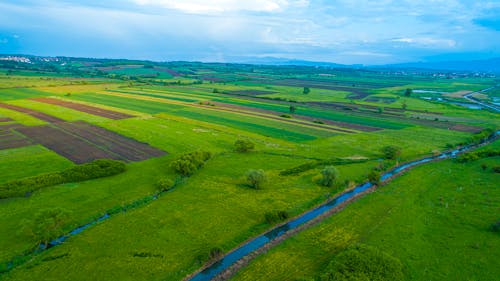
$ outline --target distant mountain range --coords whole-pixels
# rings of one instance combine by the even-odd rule
[[[476,60],[453,60],[425,62],[415,62],[381,65],[349,65],[326,62],[319,62],[303,60],[292,60],[283,58],[269,57],[264,57],[260,58],[251,58],[243,60],[238,60],[239,63],[272,65],[286,65],[309,66],[340,68],[379,68],[406,69],[410,68],[413,69],[432,70],[455,71],[470,71],[489,72],[500,73],[500,57],[496,58]]]
[[[376,66],[378,69],[379,67],[386,68],[410,68],[421,69],[444,70],[466,71],[470,71],[489,72],[500,73],[500,58],[490,58],[492,59],[474,60],[466,61],[462,60],[452,61],[425,62],[402,63],[398,64],[392,64],[381,66]]]

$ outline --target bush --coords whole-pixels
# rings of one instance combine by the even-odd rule
[[[493,172],[496,173],[500,173],[500,166],[494,166],[492,169]]]
[[[376,170],[372,170],[368,175],[368,178],[369,182],[376,185],[380,183],[380,176],[381,178],[380,172]]]
[[[255,145],[254,143],[249,140],[241,139],[239,139],[234,143],[235,149],[238,152],[248,152],[254,149]]]
[[[270,212],[266,212],[264,216],[265,216],[265,219],[268,224],[272,224],[283,221],[289,218],[289,216],[288,212],[284,211],[274,211]]]
[[[162,178],[158,180],[156,184],[156,188],[158,192],[163,192],[172,189],[174,185],[174,183],[171,179],[167,178]]]
[[[248,184],[253,188],[257,189],[261,187],[261,185],[265,182],[267,178],[264,171],[260,169],[258,170],[249,170],[246,175]]]
[[[92,179],[115,175],[124,172],[126,169],[126,165],[122,162],[114,160],[104,159],[100,159],[92,162],[72,167],[61,172],[50,173],[8,182],[0,185],[0,199],[4,198],[26,196],[41,188],[64,183],[77,182]]]
[[[211,154],[209,152],[199,151],[188,153],[181,156],[176,160],[172,162],[170,166],[178,173],[184,176],[188,176],[193,174],[197,170],[202,167],[207,160],[211,158]]]
[[[35,214],[35,215],[31,221],[24,221],[21,229],[24,233],[30,236],[38,243],[44,244],[46,246],[53,239],[63,234],[62,229],[63,226],[66,222],[69,216],[68,212],[64,210],[59,208],[51,209],[42,210]]]
[[[333,166],[328,166],[321,170],[321,173],[322,177],[319,182],[319,183],[324,186],[331,187],[333,186],[338,176],[338,170]]]
[[[400,155],[401,151],[401,149],[395,146],[386,146],[381,149],[381,150],[384,155],[384,158],[387,159],[391,159],[391,160],[395,159]]]
[[[209,252],[209,259],[210,261],[214,261],[218,260],[224,256],[224,251],[219,247],[213,247]]]
[[[484,150],[472,152],[470,152],[463,154],[456,158],[456,162],[463,163],[475,161],[484,158],[491,157],[500,156],[500,150],[495,150],[487,149],[489,150]]]
[[[290,115],[286,114],[281,114],[280,117],[287,118],[292,118]]]
[[[397,259],[373,247],[365,245],[356,245],[338,254],[330,263],[327,267],[325,272],[321,275],[321,281],[346,280],[404,280],[403,267],[401,262]]]
[[[491,226],[491,230],[494,232],[500,232],[500,220],[498,220],[498,221],[492,224]]]
[[[100,159],[89,163],[73,167],[68,169],[61,172],[61,175],[65,178],[66,182],[75,182],[98,178],[108,176],[115,175],[123,172],[126,170],[126,166],[123,162],[114,160],[106,159]]]

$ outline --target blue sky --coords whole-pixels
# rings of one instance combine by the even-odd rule
[[[418,0],[411,1],[313,0],[123,0],[100,1],[92,0],[28,0],[0,1],[0,53],[19,53],[54,56],[59,55],[71,56],[146,59],[165,61],[178,60],[218,61],[223,62],[242,61],[265,57],[273,57],[354,64],[375,64],[446,59],[477,59],[500,56],[500,1]]]

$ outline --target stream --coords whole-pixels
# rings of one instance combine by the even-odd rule
[[[374,186],[370,181],[357,186],[353,189],[342,194],[322,205],[304,213],[298,217],[263,234],[254,238],[228,253],[222,259],[192,276],[187,280],[196,281],[206,281],[210,280],[242,258],[262,247],[276,238],[281,236],[291,230],[323,214],[344,202],[367,190]],[[381,175],[380,181],[383,182],[389,180],[405,171],[418,165],[437,160],[442,160],[456,157],[457,155],[475,148],[480,145],[489,143],[495,140],[500,134],[500,130],[478,145],[472,145],[466,146],[434,156],[424,158],[403,164],[392,169]]]

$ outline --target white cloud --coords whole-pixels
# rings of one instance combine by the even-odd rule
[[[447,39],[433,38],[427,37],[423,37],[413,38],[405,37],[403,38],[397,38],[390,40],[393,42],[405,43],[427,47],[448,48],[455,47],[457,44],[455,40]]]
[[[159,6],[164,8],[177,10],[188,13],[194,13],[198,14],[246,11],[255,12],[276,12],[281,11],[291,4],[294,6],[306,6],[310,3],[305,0],[294,1],[290,3],[286,0],[214,0],[210,1],[202,0],[184,0],[180,1],[176,0],[133,0],[136,4],[146,6]]]

